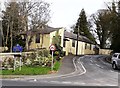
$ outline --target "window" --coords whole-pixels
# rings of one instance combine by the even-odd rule
[[[87,42],[85,45],[85,49],[87,49]]]
[[[75,47],[75,40],[72,40],[72,47]]]
[[[59,42],[61,46],[61,36],[59,36]]]
[[[90,50],[92,50],[92,45],[90,43]]]
[[[118,59],[120,59],[120,55],[119,54]]]
[[[64,41],[63,39],[63,47],[65,47],[66,43],[65,39]]]
[[[117,54],[114,54],[113,57],[117,57]]]
[[[36,43],[40,43],[40,34],[36,34]]]

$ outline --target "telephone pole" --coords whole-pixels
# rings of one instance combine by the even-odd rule
[[[77,34],[77,38],[76,49],[76,57],[78,54],[78,46],[79,34],[79,26],[78,24]]]

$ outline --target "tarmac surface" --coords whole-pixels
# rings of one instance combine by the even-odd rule
[[[11,85],[18,86],[39,86],[37,87],[44,86],[63,86],[60,88],[66,88],[67,85],[67,88],[71,86],[71,88],[75,88],[73,86],[80,88],[118,88],[118,81],[119,82],[118,72],[113,70],[112,71],[111,64],[104,61],[104,56],[100,56],[88,55],[81,57],[79,55],[79,57],[68,55],[70,56],[65,56],[63,60],[62,59],[62,64],[58,72],[53,74],[45,75],[28,76],[24,76],[19,78],[15,78],[10,80],[5,79],[4,81],[3,79],[3,85],[6,86],[13,86]]]

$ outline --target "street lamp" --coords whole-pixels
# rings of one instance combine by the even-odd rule
[[[77,38],[76,49],[76,57],[78,54],[78,46],[79,34],[79,26],[78,24],[77,34]]]

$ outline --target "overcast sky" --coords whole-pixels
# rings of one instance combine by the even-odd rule
[[[107,3],[112,1],[114,0],[45,0],[50,3],[51,7],[50,5],[51,13],[51,21],[49,23],[50,26],[57,27],[67,27],[65,28],[69,29],[71,25],[75,24],[79,16],[81,9],[84,8],[87,16],[89,16],[94,13],[98,11],[97,10],[106,8],[105,2]]]
[[[84,8],[87,16],[89,17],[92,14],[96,12],[97,12],[97,10],[106,8],[105,2],[107,3],[112,1],[114,0],[42,0],[47,2],[50,3],[51,15],[51,19],[49,23],[47,24],[53,27],[66,27],[68,29],[74,24],[75,24],[79,16],[81,9]],[[7,0],[4,0],[0,1],[0,2],[5,1]]]

